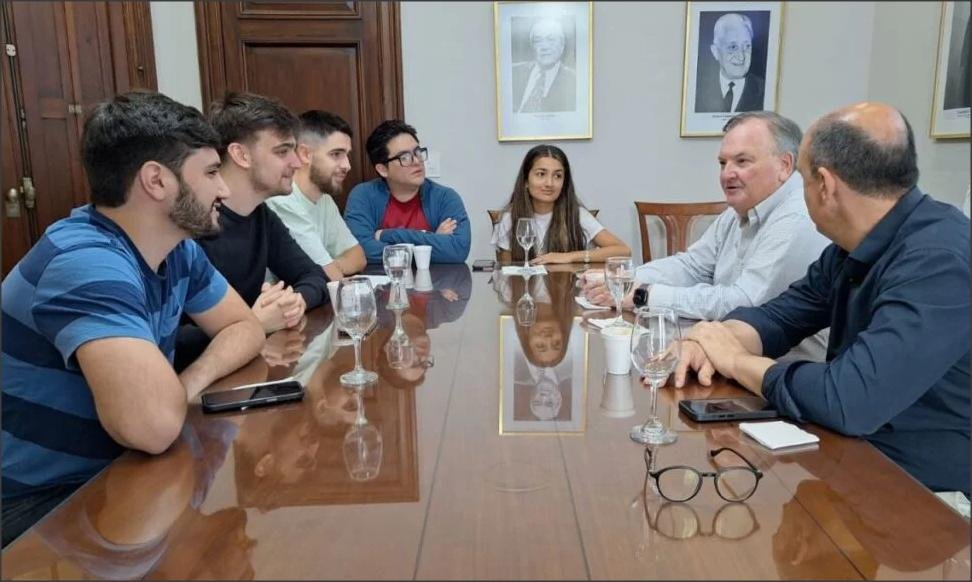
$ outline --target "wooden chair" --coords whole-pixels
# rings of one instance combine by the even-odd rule
[[[692,222],[700,216],[721,214],[727,208],[727,204],[723,202],[691,203],[656,203],[635,201],[637,211],[641,236],[643,262],[650,262],[651,258],[650,244],[646,216],[656,216],[661,219],[665,226],[666,240],[668,255],[683,251],[687,248],[687,238]]]
[[[487,209],[487,212],[490,218],[491,223],[494,227],[498,223],[501,218],[503,213],[503,209]],[[599,209],[588,209],[592,216],[596,218],[599,212]]]

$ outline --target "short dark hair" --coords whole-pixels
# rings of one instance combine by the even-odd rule
[[[898,112],[905,125],[905,134],[893,143],[881,143],[859,127],[842,120],[838,112],[827,115],[816,123],[808,138],[807,161],[812,171],[824,166],[831,170],[852,188],[861,194],[877,197],[895,196],[909,190],[917,184],[919,174],[914,136],[911,126],[906,117]]]
[[[417,132],[414,127],[400,120],[395,119],[384,121],[375,128],[366,140],[366,149],[370,160],[373,165],[382,164],[387,162],[390,153],[387,148],[388,142],[402,134],[409,134],[418,142]]]
[[[802,131],[797,123],[772,111],[753,111],[751,112],[744,112],[734,116],[727,121],[723,128],[723,134],[727,133],[735,127],[749,120],[756,119],[763,121],[769,130],[774,140],[776,148],[778,154],[790,153],[793,157],[793,163],[796,164],[799,148],[802,138]]]
[[[91,192],[90,199],[95,206],[118,207],[126,203],[127,193],[139,170],[146,162],[156,161],[180,176],[183,163],[190,154],[201,148],[219,148],[219,135],[198,110],[155,92],[137,91],[118,95],[96,106],[85,122],[82,138],[82,157]]]
[[[220,136],[221,140],[219,151],[221,158],[225,159],[227,148],[232,143],[250,143],[259,131],[269,129],[279,135],[295,134],[300,123],[297,117],[285,106],[273,98],[246,92],[227,92],[221,100],[215,101],[210,105],[209,120]]]
[[[299,133],[301,137],[309,134],[322,138],[326,138],[331,134],[337,132],[343,133],[353,138],[353,133],[351,127],[344,119],[337,115],[332,113],[320,110],[309,110],[299,115],[300,125]]]

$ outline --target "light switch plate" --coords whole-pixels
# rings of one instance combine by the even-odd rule
[[[441,177],[441,155],[439,152],[429,149],[428,158],[425,163],[426,167],[426,176],[430,178],[437,178]]]

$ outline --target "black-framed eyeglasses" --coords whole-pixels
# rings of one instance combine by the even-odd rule
[[[428,149],[425,147],[418,147],[410,152],[406,151],[387,159],[385,162],[386,165],[395,160],[398,160],[403,167],[410,166],[417,160],[426,161],[428,158]]]
[[[744,501],[753,495],[763,474],[762,472],[739,452],[729,447],[725,447],[708,451],[711,459],[726,451],[733,453],[745,462],[747,466],[734,466],[724,467],[715,472],[699,471],[693,467],[682,465],[671,466],[658,470],[652,470],[652,450],[646,446],[644,456],[646,467],[646,484],[649,476],[653,478],[659,494],[668,501],[677,502],[687,501],[696,496],[701,489],[704,477],[713,477],[716,490],[720,497],[729,502]]]
[[[644,505],[644,514],[649,527],[663,536],[675,540],[685,540],[696,536],[703,537],[713,536],[732,541],[737,541],[747,538],[760,528],[755,514],[748,504],[737,502],[728,502],[722,505],[712,517],[708,530],[703,529],[699,515],[691,505],[685,503],[667,501],[660,506],[653,516],[646,498]]]

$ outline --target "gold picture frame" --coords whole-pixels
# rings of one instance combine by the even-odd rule
[[[781,59],[785,2],[686,2],[684,58],[679,137],[721,137],[724,124],[738,112],[761,110],[777,111],[781,81]],[[731,47],[738,46],[733,36],[744,34],[736,31],[748,31],[751,49],[743,52]],[[714,38],[714,28],[718,21],[724,41],[717,43]],[[741,82],[742,90],[734,87]]]
[[[549,384],[557,389],[556,406],[543,412],[537,412],[531,398],[526,398],[525,385],[533,383],[522,372],[531,373],[532,366],[527,362],[515,330],[517,325],[514,316],[502,314],[499,318],[499,435],[539,435],[582,434],[586,431],[589,360],[589,348],[588,335],[581,326],[582,317],[573,316],[565,358],[551,371],[561,376]],[[518,381],[518,371],[526,377]],[[540,382],[534,383],[535,391],[539,390]],[[549,399],[537,406],[550,404]]]
[[[501,142],[591,139],[593,135],[593,91],[592,74],[593,52],[593,2],[512,2],[494,1],[494,52],[496,91],[497,139]]]
[[[972,97],[972,63],[970,63],[970,41],[969,22],[971,9],[968,2],[942,1],[941,8],[938,49],[936,61],[931,119],[929,134],[933,139],[970,139],[970,97]]]

